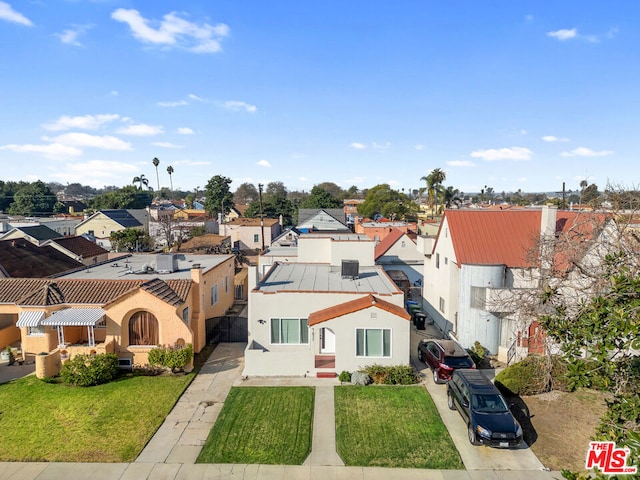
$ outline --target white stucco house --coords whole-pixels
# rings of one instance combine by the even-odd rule
[[[415,287],[422,286],[424,266],[424,257],[423,253],[419,251],[416,243],[408,234],[397,228],[393,228],[391,232],[382,240],[377,243],[375,249],[375,258],[376,264],[381,265],[387,272],[395,270],[403,272],[406,276],[410,284]]]
[[[575,243],[591,242],[596,234],[591,226],[606,224],[604,215],[569,211],[559,211],[554,207],[546,207],[535,209],[481,210],[446,210],[437,235],[431,242],[424,242],[425,252],[423,303],[425,310],[442,332],[454,337],[465,347],[470,347],[477,341],[503,361],[510,361],[514,356],[521,357],[531,353],[542,353],[544,334],[534,319],[524,313],[516,301],[538,286],[540,257],[537,252],[542,238],[546,235],[556,236],[565,235],[573,236]],[[558,253],[554,258],[565,278],[581,274]]]
[[[244,376],[335,376],[342,371],[352,372],[371,364],[392,365],[409,364],[410,348],[410,317],[404,308],[404,295],[382,269],[374,263],[374,242],[364,235],[335,233],[331,234],[309,234],[298,237],[298,257],[296,262],[275,262],[261,279],[255,266],[251,268],[250,275],[248,310],[249,340],[245,355]]]

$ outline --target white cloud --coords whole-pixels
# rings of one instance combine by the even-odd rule
[[[454,160],[450,161],[445,161],[446,165],[454,167],[474,167],[477,165],[473,162],[468,160]]]
[[[292,159],[302,159],[307,157],[307,155],[299,153],[293,153],[291,156]]]
[[[550,135],[545,136],[541,137],[542,140],[546,142],[552,142],[550,143],[557,142],[568,142],[569,140],[568,138],[558,137]]]
[[[57,169],[50,177],[65,182],[87,184],[96,187],[101,187],[107,184],[114,184],[121,183],[123,175],[132,177],[140,173],[137,165],[128,163],[115,161],[93,160],[85,162],[71,163],[67,163],[65,169]]]
[[[0,146],[0,150],[7,150],[19,153],[33,153],[40,154],[48,158],[61,158],[76,157],[82,155],[82,150],[73,146],[66,145],[59,143],[52,143],[50,144],[42,145],[28,144],[20,145],[12,144]]]
[[[414,145],[414,149],[420,151],[424,149],[425,147],[425,146],[421,144],[416,144],[418,145]]]
[[[257,109],[256,105],[251,105],[245,102],[241,101],[226,101],[223,106],[229,110],[235,111],[239,111],[243,109],[247,112],[251,113],[255,113]]]
[[[309,179],[305,177],[299,177],[298,180],[303,182],[307,182]]]
[[[391,144],[390,142],[387,142],[383,144],[379,144],[373,141],[372,148],[380,150],[385,150],[390,148]]]
[[[180,149],[185,147],[181,145],[177,145],[169,142],[152,142],[152,145],[157,146],[162,148],[173,149]]]
[[[530,24],[534,22],[534,16],[530,14],[529,14],[525,16],[525,23]]]
[[[207,102],[208,100],[204,98],[198,96],[194,94],[189,94],[188,97],[189,99],[200,102]]]
[[[570,39],[576,38],[577,34],[577,28],[571,29],[562,29],[555,31],[548,32],[547,35],[548,36],[555,38],[562,41]]]
[[[349,145],[352,148],[359,150],[367,148],[365,147],[367,146],[361,143],[354,142]]]
[[[27,26],[33,26],[33,24],[28,18],[16,11],[6,2],[0,1],[0,20],[5,20],[9,22],[16,23]]]
[[[178,134],[183,135],[192,135],[196,132],[190,128],[186,127],[179,127],[177,131],[178,131]]]
[[[178,101],[165,101],[157,102],[157,105],[161,107],[174,107],[188,105],[188,102],[184,100],[180,100]]]
[[[520,134],[524,136],[528,134],[527,130],[525,129],[521,129],[520,132]]]
[[[512,148],[491,149],[474,151],[470,155],[474,158],[481,158],[487,161],[510,160],[528,160],[532,158],[533,153],[530,149],[522,147],[510,147]]]
[[[50,131],[59,131],[73,129],[95,130],[107,123],[111,122],[120,118],[120,116],[116,114],[102,114],[98,115],[92,115],[76,116],[72,117],[68,116],[62,116],[52,123],[43,124],[42,127]]]
[[[166,47],[180,47],[196,53],[214,53],[222,50],[220,42],[223,38],[229,35],[229,27],[224,24],[210,25],[206,23],[198,24],[182,18],[178,12],[172,12],[164,15],[162,21],[153,22],[141,16],[139,10],[119,8],[112,13],[111,18],[119,22],[126,23],[130,28],[134,37],[144,43],[159,45]],[[159,28],[152,28],[151,23],[157,24]]]
[[[255,164],[262,167],[266,167],[270,168],[271,166],[271,164],[266,160],[263,159],[259,161]]]
[[[43,137],[43,140],[75,147],[85,147],[98,148],[108,150],[113,150],[126,151],[131,150],[131,144],[116,137],[107,135],[103,136],[92,135],[80,132],[70,132],[53,138]]]
[[[615,152],[609,150],[595,151],[585,147],[579,147],[575,149],[568,152],[563,152],[560,154],[564,157],[573,157],[577,156],[584,157],[596,157],[612,155]]]
[[[119,96],[119,92],[115,90],[112,90],[109,95],[112,96],[116,97]]]
[[[143,124],[137,124],[131,125],[118,129],[117,133],[125,135],[142,136],[151,136],[163,133],[163,126],[155,126]]]
[[[83,46],[81,42],[77,39],[86,33],[93,25],[80,25],[70,29],[65,30],[61,33],[54,35],[60,39],[61,43],[76,46]]]

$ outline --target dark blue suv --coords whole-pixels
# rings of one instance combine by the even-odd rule
[[[513,416],[504,398],[490,380],[480,370],[458,369],[453,372],[451,379],[447,384],[448,407],[453,410],[457,409],[467,425],[469,442],[473,445],[478,445],[482,444],[494,447],[511,448],[517,447],[522,443],[523,435],[521,426]]]

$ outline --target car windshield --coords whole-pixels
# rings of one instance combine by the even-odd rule
[[[496,413],[508,411],[508,408],[502,396],[498,394],[474,394],[471,399],[472,409],[477,412],[486,413]]]
[[[448,366],[454,368],[470,368],[474,365],[470,357],[458,357],[446,356],[444,363]]]

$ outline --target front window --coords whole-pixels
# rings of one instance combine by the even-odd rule
[[[286,318],[275,318],[271,320],[271,344],[309,344],[308,333],[308,319]]]
[[[211,304],[212,306],[217,304],[218,300],[218,286],[216,283],[211,289]]]
[[[259,235],[260,234],[254,234],[253,239],[254,243],[259,243],[260,240]]]
[[[45,327],[43,325],[39,325],[37,326],[33,326],[27,327],[27,334],[30,336],[40,336],[44,335],[45,331],[44,330]]]
[[[391,357],[391,329],[356,329],[356,357]]]
[[[134,314],[129,321],[129,345],[158,345],[158,322],[155,316],[149,312],[142,311]]]

